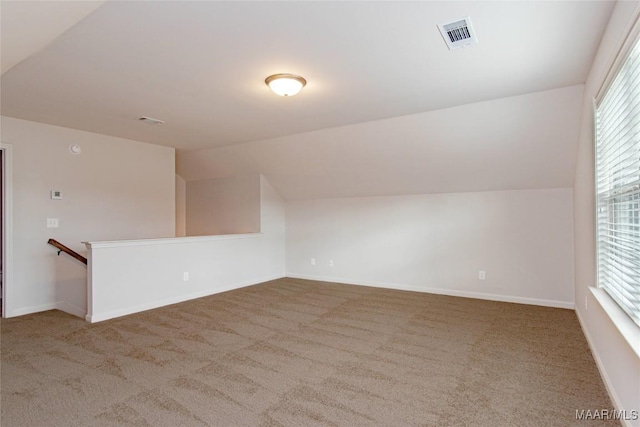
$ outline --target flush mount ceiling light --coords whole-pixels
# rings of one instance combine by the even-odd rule
[[[277,74],[269,76],[265,80],[265,82],[274,93],[281,96],[292,96],[297,94],[307,83],[303,77],[291,74]]]

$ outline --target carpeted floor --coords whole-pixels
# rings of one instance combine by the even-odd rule
[[[57,310],[1,321],[1,423],[3,427],[24,426],[361,426],[539,426],[600,425],[596,422],[575,421],[576,410],[612,408],[574,311],[293,279],[279,280],[92,325]]]

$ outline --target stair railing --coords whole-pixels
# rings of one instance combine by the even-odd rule
[[[83,256],[54,239],[49,239],[47,243],[59,249],[58,252],[58,257],[62,251],[63,252],[71,256],[86,265],[87,263],[87,258]]]

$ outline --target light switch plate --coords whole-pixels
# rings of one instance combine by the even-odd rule
[[[47,228],[58,228],[59,226],[59,219],[57,218],[47,218]]]

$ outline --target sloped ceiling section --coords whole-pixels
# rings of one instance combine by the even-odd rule
[[[0,5],[0,33],[1,69],[2,75],[17,64],[50,44],[53,40],[101,6],[105,1],[35,1],[1,0]]]
[[[523,189],[571,187],[574,174],[583,86],[576,86],[460,106],[447,109],[223,147],[178,153],[177,172],[188,181],[254,173],[264,174],[286,201],[322,198]]]

